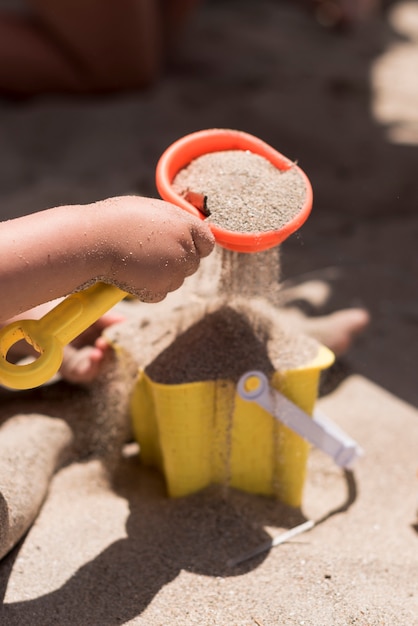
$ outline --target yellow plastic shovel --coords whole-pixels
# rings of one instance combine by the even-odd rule
[[[73,294],[69,296],[39,320],[23,320],[14,322],[0,331],[0,385],[16,389],[29,389],[45,383],[57,372],[62,362],[64,346],[72,341],[83,332],[113,306],[125,297],[127,293],[114,286],[99,282],[84,290]],[[14,364],[7,360],[7,356],[11,348],[22,339],[34,347],[39,356],[33,362],[24,365]]]

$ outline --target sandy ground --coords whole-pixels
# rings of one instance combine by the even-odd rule
[[[372,313],[372,324],[325,381],[318,405],[366,450],[353,473],[343,473],[318,451],[311,455],[302,511],[289,510],[274,501],[234,491],[225,501],[215,488],[178,500],[166,499],[162,477],[140,465],[134,450],[126,449],[109,486],[99,460],[70,464],[56,474],[43,507],[28,535],[0,564],[0,585],[3,601],[0,617],[1,624],[113,625],[117,624],[237,626],[316,625],[418,625],[417,575],[418,431],[416,368],[418,309],[416,285],[418,258],[416,254],[418,185],[418,1],[397,2],[387,14],[347,34],[328,32],[292,3],[268,1],[252,2],[208,2],[197,17],[168,74],[154,89],[142,94],[102,99],[75,100],[52,98],[24,103],[0,102],[0,206],[3,219],[63,203],[85,202],[130,192],[155,195],[154,172],[159,155],[174,140],[188,132],[209,127],[233,127],[253,133],[297,161],[308,174],[314,189],[314,210],[306,225],[282,246],[283,279],[288,286],[320,280],[325,297],[319,302],[300,301],[313,316],[347,306],[365,305]],[[311,532],[233,568],[228,562],[309,517],[318,522]],[[66,417],[77,410],[78,392],[59,387],[50,393],[51,414]],[[25,396],[26,411],[36,408],[38,399]]]

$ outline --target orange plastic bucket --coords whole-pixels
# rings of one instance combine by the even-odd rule
[[[208,153],[232,150],[238,150],[249,151],[265,158],[280,170],[285,171],[291,168],[296,168],[303,179],[306,187],[306,194],[305,201],[299,213],[282,228],[265,232],[244,233],[226,230],[210,223],[210,227],[218,244],[223,247],[233,251],[249,253],[258,252],[272,248],[278,245],[302,226],[311,212],[313,199],[312,188],[309,180],[305,173],[292,161],[258,138],[242,131],[227,129],[209,129],[187,135],[173,143],[161,156],[156,169],[156,183],[159,194],[163,199],[180,207],[203,220],[205,216],[191,203],[173,189],[172,183],[177,174],[195,159]]]

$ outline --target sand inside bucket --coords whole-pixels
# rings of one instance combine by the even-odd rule
[[[299,213],[306,199],[306,187],[305,182],[296,166],[286,170],[280,170],[262,156],[244,150],[227,150],[205,154],[195,159],[177,174],[173,181],[173,189],[180,195],[186,196],[189,191],[205,196],[205,208],[208,215],[207,220],[217,226],[230,231],[246,233],[264,232],[281,229]]]
[[[265,301],[255,299],[250,302],[240,299],[236,299],[228,304],[224,303],[213,311],[209,311],[180,334],[146,366],[145,371],[154,382],[173,385],[191,382],[226,379],[235,382],[248,370],[259,369],[269,376],[275,371],[290,369],[307,363],[317,355],[318,345],[315,340],[299,335],[290,335],[282,329],[277,311]]]

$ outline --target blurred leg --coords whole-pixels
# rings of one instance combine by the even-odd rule
[[[30,19],[11,16],[0,17],[0,93],[20,95],[34,94],[52,89],[60,91],[79,91],[81,86],[80,81],[76,67],[62,50],[45,34],[41,28]]]
[[[0,428],[0,559],[11,550],[27,531],[36,517],[47,494],[50,482],[57,469],[70,458],[73,435],[67,423],[60,419],[38,414],[17,414],[6,421]]]
[[[66,0],[29,0],[33,16],[0,16],[0,92],[26,95],[47,92],[96,92],[140,88],[150,83],[159,74],[162,64],[162,49],[163,43],[161,7],[158,0]]]
[[[98,90],[110,90],[141,87],[149,83],[159,73],[162,62],[162,42],[160,0],[80,0],[30,0],[30,5],[44,25],[73,60],[89,89]]]

